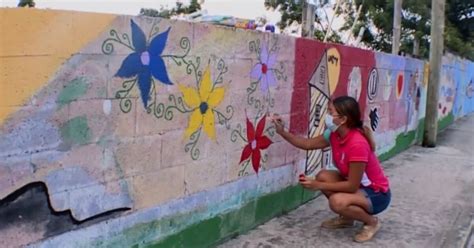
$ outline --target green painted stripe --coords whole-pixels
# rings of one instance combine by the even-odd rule
[[[230,212],[224,213],[190,226],[179,232],[155,243],[149,244],[145,244],[144,247],[207,247],[216,245],[248,231],[261,224],[275,217],[286,213],[296,208],[306,201],[313,198],[318,195],[317,193],[305,191],[301,186],[297,185],[286,188],[280,191],[263,196],[247,203],[243,207]]]
[[[405,134],[403,133],[399,134],[396,139],[395,146],[393,147],[388,151],[384,153],[379,155],[378,157],[381,162],[387,160],[392,157],[402,152],[407,149],[417,141],[421,141],[423,136],[424,124],[424,118],[419,121],[417,129],[410,131]]]
[[[450,112],[447,116],[443,118],[438,121],[438,127],[437,131],[438,133],[446,128],[454,122],[454,116],[452,112]]]
[[[382,154],[378,156],[380,161],[384,161],[402,152],[410,147],[417,142],[421,143],[423,139],[424,128],[425,122],[424,118],[419,120],[418,128],[409,132],[406,134],[401,133],[397,137],[395,146],[390,149],[389,151]],[[437,131],[438,133],[446,128],[454,122],[454,115],[450,112],[447,116],[438,121],[438,127]]]

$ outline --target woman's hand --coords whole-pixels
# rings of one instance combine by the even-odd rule
[[[310,190],[320,190],[320,182],[316,180],[312,180],[303,175],[300,175],[299,180],[299,181],[302,186],[303,187]]]
[[[279,135],[280,134],[284,132],[284,123],[280,116],[278,114],[274,114],[271,116],[273,124],[275,125],[276,131]]]

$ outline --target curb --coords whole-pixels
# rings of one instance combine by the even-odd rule
[[[469,243],[474,242],[471,238],[473,233],[473,227],[474,223],[473,214],[467,211],[462,211],[453,225],[452,231],[448,232],[441,246],[441,247],[446,248],[450,247],[469,248],[473,247],[468,247]]]
[[[474,235],[473,229],[474,221],[472,218],[471,221],[467,234],[468,234],[464,239],[464,241],[461,247],[466,248],[470,248],[474,247],[474,239],[473,235]]]

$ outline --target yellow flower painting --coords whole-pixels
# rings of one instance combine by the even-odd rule
[[[211,140],[215,140],[215,122],[214,109],[220,104],[224,97],[225,91],[224,87],[215,87],[212,81],[210,67],[208,66],[204,72],[198,90],[192,87],[188,87],[180,85],[179,88],[183,95],[184,102],[188,107],[192,109],[192,113],[190,117],[188,126],[185,132],[186,137],[190,137],[194,133],[201,127]]]

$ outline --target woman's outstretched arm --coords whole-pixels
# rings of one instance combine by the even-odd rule
[[[322,149],[327,147],[330,145],[322,135],[312,138],[304,138],[293,134],[284,130],[284,123],[278,115],[274,115],[272,120],[276,128],[276,132],[292,145],[301,149],[308,150]]]

